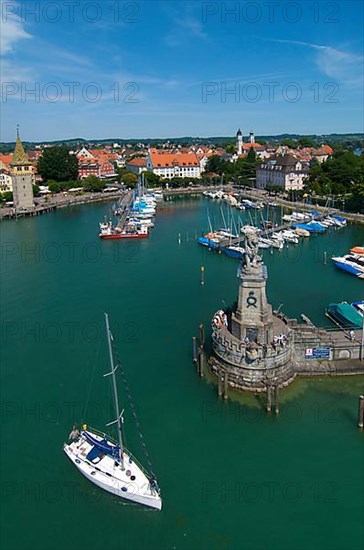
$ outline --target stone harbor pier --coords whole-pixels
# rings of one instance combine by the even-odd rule
[[[328,374],[364,374],[364,356],[362,331],[355,331],[355,339],[351,339],[346,331],[336,329],[329,331],[316,327],[306,317],[306,323],[299,323],[294,319],[289,319],[279,312],[274,312],[266,297],[267,269],[258,253],[258,238],[255,230],[248,227],[244,229],[245,243],[245,254],[244,259],[238,270],[239,286],[237,305],[233,311],[220,310],[215,313],[212,323],[212,354],[208,362],[211,371],[217,376],[219,393],[227,397],[228,387],[245,391],[264,392],[288,386],[299,375],[306,376]]]

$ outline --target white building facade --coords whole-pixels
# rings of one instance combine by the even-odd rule
[[[284,155],[282,156],[276,156],[270,159],[266,162],[258,166],[256,170],[256,187],[260,189],[264,189],[268,186],[278,186],[287,191],[292,190],[302,190],[309,175],[309,169],[308,165],[300,161],[289,155]]]
[[[164,151],[160,151],[156,149],[150,149],[148,153],[147,162],[147,170],[152,172],[165,179],[171,179],[175,177],[188,178],[201,178],[201,167],[198,158],[194,152],[186,153],[169,153]]]

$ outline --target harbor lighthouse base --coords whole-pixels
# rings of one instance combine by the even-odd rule
[[[288,386],[297,376],[330,375],[347,375],[364,374],[364,349],[361,331],[357,331],[353,341],[344,330],[327,330],[318,328],[311,323],[301,325],[294,319],[288,319],[282,313],[274,312],[266,297],[267,270],[258,254],[257,240],[253,229],[245,228],[245,256],[237,274],[240,281],[237,308],[228,315],[222,310],[216,312],[212,324],[212,354],[208,362],[211,370],[217,377],[220,393],[226,397],[228,387],[240,390],[258,392],[268,391],[271,387],[280,388]]]
[[[256,232],[251,228],[245,228],[245,253],[244,260],[238,270],[238,276],[240,282],[237,306],[229,318],[222,312],[216,312],[212,326],[213,356],[210,360],[211,369],[216,374],[223,377],[227,384],[232,387],[245,390],[262,391],[269,386],[281,386],[288,385],[295,377],[295,371],[293,367],[293,333],[281,319],[273,314],[271,305],[267,302],[266,293],[267,270],[258,254],[258,240]]]

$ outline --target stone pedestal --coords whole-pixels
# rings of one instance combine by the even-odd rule
[[[255,342],[268,345],[273,341],[273,317],[271,305],[267,303],[266,292],[266,286],[267,272],[265,266],[261,265],[257,268],[255,273],[245,273],[243,269],[238,273],[241,280],[239,290],[237,311],[232,314],[231,331],[233,335],[240,340],[244,341],[246,337],[251,342]]]

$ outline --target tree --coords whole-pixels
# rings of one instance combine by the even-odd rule
[[[230,154],[232,154],[236,153],[236,148],[235,144],[229,144],[225,147],[225,151]]]
[[[82,184],[84,191],[91,192],[99,192],[103,190],[106,186],[104,182],[94,175],[90,175],[88,176],[82,180]]]
[[[353,186],[352,190],[352,194],[350,198],[347,203],[347,206],[350,211],[363,214],[364,212],[364,183],[358,183]]]
[[[225,161],[222,160],[219,155],[212,155],[209,159],[207,163],[206,170],[207,172],[211,172],[219,174],[222,174],[224,171],[224,167]]]
[[[33,187],[33,193],[34,197],[38,197],[40,194],[40,189],[38,185],[34,184]]]
[[[58,182],[63,181],[68,181],[77,179],[78,175],[78,161],[76,155],[71,155],[66,146],[54,146],[56,147],[45,148],[37,164],[37,169],[43,180],[54,180]]]
[[[5,191],[7,192],[0,193],[0,201],[5,203],[6,202],[14,201],[13,200],[13,193],[9,191]]]
[[[281,145],[288,147],[292,149],[295,149],[297,146],[297,141],[287,138],[283,140],[282,141]]]
[[[48,183],[48,188],[49,190],[52,194],[60,192],[61,188],[60,184],[57,182],[53,180],[50,180]]]
[[[151,171],[145,171],[144,174],[145,180],[149,187],[158,187],[160,184],[160,176],[159,176]]]
[[[127,172],[122,176],[122,180],[125,185],[133,187],[137,183],[138,179],[137,175],[131,172]]]
[[[312,138],[305,136],[303,136],[298,139],[298,142],[301,147],[312,147],[314,146],[314,142]]]

